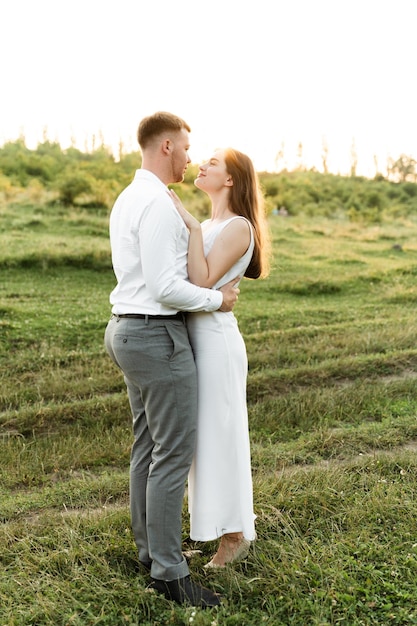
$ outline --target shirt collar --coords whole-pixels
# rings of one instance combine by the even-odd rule
[[[161,180],[161,179],[152,172],[148,170],[141,168],[137,170],[136,171],[135,176],[135,180],[145,180],[152,181],[157,184],[159,184],[165,191],[167,187]]]

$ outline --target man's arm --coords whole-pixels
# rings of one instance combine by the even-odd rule
[[[238,295],[226,289],[226,298],[223,304],[224,296],[220,291],[195,286],[186,279],[186,264],[184,260],[183,278],[178,271],[177,242],[180,235],[180,229],[186,229],[168,194],[160,194],[148,208],[146,214],[142,220],[139,235],[140,239],[142,267],[146,283],[152,297],[156,301],[167,307],[191,312],[204,311],[210,312],[225,306],[230,311]],[[185,246],[183,255],[187,255]]]

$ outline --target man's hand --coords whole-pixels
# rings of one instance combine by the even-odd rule
[[[236,303],[240,289],[235,286],[239,281],[241,277],[236,277],[231,281],[222,286],[220,289],[223,295],[223,302],[219,310],[223,312],[230,312],[233,308]]]

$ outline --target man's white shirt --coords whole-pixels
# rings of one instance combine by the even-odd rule
[[[168,189],[162,181],[149,170],[139,169],[130,185],[124,189],[117,199],[110,215],[110,238],[113,268],[118,283],[109,296],[113,314],[137,313],[155,315],[167,315],[174,314],[180,310],[193,312],[218,310],[224,300],[220,291],[195,286],[188,281],[187,266],[187,255],[189,234],[168,193]]]

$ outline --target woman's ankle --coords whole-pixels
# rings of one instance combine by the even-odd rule
[[[223,538],[227,541],[230,542],[238,542],[242,541],[243,537],[243,532],[239,531],[241,532],[228,533],[224,533],[226,534],[222,535],[222,540]]]

